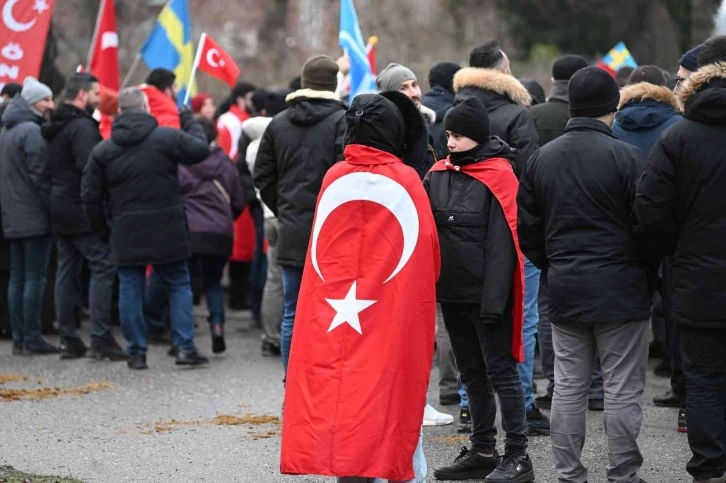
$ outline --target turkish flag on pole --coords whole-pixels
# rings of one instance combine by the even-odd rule
[[[281,471],[285,474],[376,477],[395,482],[414,479],[413,456],[420,434],[433,355],[436,312],[436,280],[439,274],[440,254],[437,232],[427,195],[416,172],[395,156],[367,146],[352,144],[345,149],[345,161],[332,166],[325,176],[318,201],[298,301],[292,347],[287,373],[282,438]]]
[[[0,29],[0,85],[12,82],[22,84],[25,77],[29,76],[38,77],[45,48],[48,30],[54,6],[55,0],[6,0],[2,2]]]
[[[216,41],[203,32],[200,42],[199,64],[198,69],[228,84],[230,87],[234,87],[240,74],[240,69],[232,58]]]
[[[117,91],[119,90],[120,80],[118,54],[118,38],[116,24],[116,16],[114,2],[113,0],[102,0],[99,11],[94,35],[89,54],[89,58],[88,65],[91,73],[99,79],[100,84],[110,89]]]

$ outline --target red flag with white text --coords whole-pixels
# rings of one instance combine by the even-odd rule
[[[198,69],[226,83],[233,88],[240,74],[240,69],[230,54],[225,51],[217,42],[205,33],[200,40],[200,49]]]
[[[116,18],[114,0],[102,0],[99,11],[93,40],[91,46],[88,65],[90,72],[99,79],[100,84],[110,89],[118,91],[120,86],[120,80],[118,54],[118,37],[116,25]]]
[[[55,0],[7,0],[2,3],[0,29],[0,85],[12,82],[22,84],[25,77],[29,76],[38,77],[45,48],[48,30],[54,6]]]

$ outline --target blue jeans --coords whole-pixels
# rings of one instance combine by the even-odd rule
[[[144,311],[146,306],[152,312],[168,304],[172,330],[172,344],[182,350],[194,349],[194,328],[191,284],[187,260],[154,266],[149,282],[150,290],[144,302],[144,295],[146,286],[145,267],[118,267],[118,273],[120,284],[119,309],[122,328],[125,337],[129,344],[128,351],[129,355],[146,353],[147,347]]]
[[[461,381],[461,377],[457,377],[457,392],[460,397],[460,408],[465,409],[469,408],[468,398],[466,390],[464,386]]]
[[[210,313],[208,320],[210,324],[225,324],[224,293],[220,282],[229,257],[214,255],[206,255],[194,254],[190,260],[190,273],[196,275],[196,271],[201,263],[201,270],[202,288],[204,292],[209,313]]]
[[[533,378],[535,349],[537,332],[539,319],[538,306],[538,298],[540,279],[540,270],[535,267],[529,260],[525,260],[525,282],[524,313],[523,341],[524,345],[525,361],[517,365],[524,391],[525,401],[525,406],[528,412],[534,408],[534,401]]]
[[[424,482],[427,474],[427,465],[423,448],[423,440],[421,435],[414,453],[413,460],[415,479],[400,483],[419,483]],[[378,478],[352,477],[340,477],[342,478],[337,478],[336,483],[383,483],[385,480]],[[395,482],[389,481],[389,483],[399,483]]]
[[[296,313],[296,309],[303,271],[301,267],[281,266],[283,290],[283,315],[281,327],[281,351],[283,366],[285,374],[287,370],[292,338],[293,328]]]
[[[260,321],[261,317],[261,310],[264,287],[266,282],[268,261],[264,251],[264,242],[265,238],[264,229],[264,220],[263,211],[261,206],[256,206],[251,209],[251,213],[254,222],[256,239],[255,242],[255,249],[250,269],[249,280],[249,293],[250,309],[253,317],[256,321]]]
[[[8,303],[14,344],[19,346],[24,343],[36,341],[41,338],[40,329],[40,319],[42,307],[52,240],[51,235],[27,238],[10,239],[11,261],[11,272],[8,290]]]
[[[101,341],[111,335],[110,324],[116,270],[111,261],[110,245],[102,243],[93,233],[70,236],[59,236],[57,241],[58,253],[58,265],[56,275],[55,298],[55,307],[62,339],[77,338],[76,321],[74,315],[75,307],[79,301],[78,296],[80,285],[78,276],[84,259],[88,260],[90,272],[89,303],[92,339]]]

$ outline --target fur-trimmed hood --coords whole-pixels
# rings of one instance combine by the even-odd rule
[[[437,120],[437,113],[433,110],[422,104],[419,106],[419,110],[429,126],[435,124]]]
[[[471,87],[488,90],[505,97],[515,103],[525,107],[530,105],[532,101],[529,92],[517,79],[512,76],[493,69],[473,68],[470,67],[461,69],[455,74],[453,83],[455,91],[458,92],[464,88]]]
[[[675,110],[680,111],[681,107],[677,98],[667,86],[659,86],[645,82],[630,85],[621,90],[618,110],[622,110],[627,104],[649,100],[672,106]]]
[[[684,117],[699,122],[714,124],[726,123],[726,62],[721,62],[703,67],[693,74],[684,84],[679,94],[680,99],[684,106]]]
[[[340,101],[340,97],[334,92],[326,91],[319,91],[311,89],[300,89],[291,93],[286,96],[286,101],[288,104],[296,100],[307,99],[322,99]]]
[[[310,126],[316,124],[335,112],[346,109],[338,96],[334,92],[326,91],[320,91],[309,89],[300,89],[290,94],[286,97],[286,101],[289,106],[285,113],[293,124],[306,126]]]

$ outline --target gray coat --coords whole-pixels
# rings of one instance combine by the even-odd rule
[[[32,110],[28,104],[20,95],[12,100],[2,116],[2,130],[0,134],[0,204],[2,208],[2,228],[6,238],[25,238],[50,234],[49,211],[50,180],[47,168],[47,154],[46,143],[41,134],[40,125],[44,119]]]

